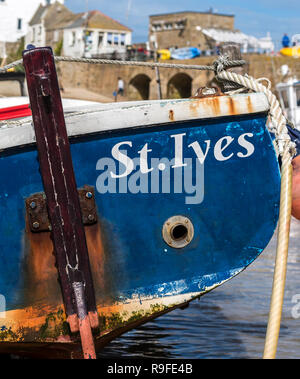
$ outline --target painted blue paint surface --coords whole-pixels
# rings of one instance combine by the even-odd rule
[[[264,249],[272,236],[278,220],[280,188],[280,172],[270,136],[265,127],[266,114],[254,116],[195,121],[164,126],[91,136],[87,138],[73,139],[71,148],[78,188],[86,184],[96,186],[97,179],[102,172],[96,169],[98,159],[111,156],[112,147],[119,142],[132,141],[132,147],[123,146],[130,158],[135,158],[146,143],[151,151],[149,157],[173,159],[175,154],[174,139],[170,136],[186,133],[183,138],[184,158],[195,158],[195,151],[187,146],[197,140],[205,152],[205,140],[211,140],[211,147],[204,162],[204,198],[200,204],[186,204],[187,193],[152,194],[112,193],[101,194],[96,191],[96,199],[106,253],[105,272],[112,282],[108,296],[115,300],[125,300],[134,294],[156,296],[202,291],[229,278],[252,262]],[[0,187],[0,294],[5,295],[8,310],[22,305],[24,281],[23,269],[26,240],[24,236],[25,199],[32,194],[43,191],[36,151],[32,147],[15,152],[1,153],[0,162],[1,181]],[[184,249],[175,249],[168,246],[162,238],[162,228],[165,221],[175,215],[184,215],[192,221],[195,233],[192,242]],[[223,152],[225,156],[233,154],[227,161],[216,161],[213,151],[214,144],[225,135],[235,139]],[[245,133],[252,133],[253,137],[248,139],[255,147],[253,154],[245,158],[238,157],[238,153],[246,154],[246,150],[238,144],[238,138]],[[171,174],[171,189],[175,179]]]

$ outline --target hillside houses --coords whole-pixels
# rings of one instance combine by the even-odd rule
[[[65,55],[72,57],[110,57],[114,55],[119,57],[126,53],[126,46],[131,44],[131,40],[132,30],[99,11],[92,11],[75,14],[59,2],[55,2],[54,4],[40,5],[29,24],[29,30],[26,36],[25,44],[32,44],[36,46],[50,46],[54,49],[62,50]]]

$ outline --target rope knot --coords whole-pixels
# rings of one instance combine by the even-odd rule
[[[217,59],[213,64],[215,71],[217,74],[225,70],[225,68],[229,66],[229,55],[227,54],[223,54],[225,55],[220,55]]]

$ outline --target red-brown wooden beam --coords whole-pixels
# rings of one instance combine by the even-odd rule
[[[96,304],[85,235],[73,166],[56,71],[52,49],[48,47],[42,47],[24,51],[23,58],[35,132],[40,168],[52,230],[51,232],[65,307],[72,331],[76,328],[76,318],[79,325],[85,357],[94,357],[93,341],[88,313],[96,314]]]

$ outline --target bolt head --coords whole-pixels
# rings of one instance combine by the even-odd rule
[[[31,209],[35,209],[37,205],[36,206],[36,202],[32,201],[30,204],[30,207]]]
[[[41,225],[37,222],[34,222],[32,225],[34,229],[38,229],[40,226]]]
[[[86,198],[91,199],[93,196],[94,195],[90,192],[87,192],[86,194]]]
[[[88,216],[88,220],[90,221],[94,221],[95,217],[94,219],[94,215],[90,214]]]

